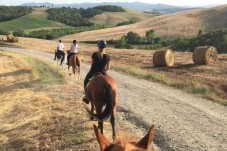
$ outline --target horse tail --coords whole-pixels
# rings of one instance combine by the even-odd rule
[[[105,100],[106,106],[103,112],[99,115],[98,114],[98,118],[96,119],[101,120],[105,120],[112,114],[113,110],[113,92],[112,88],[110,84],[106,84],[104,87],[105,96]]]
[[[110,84],[106,84],[104,87],[105,96],[104,99],[106,106],[104,110],[101,114],[96,114],[92,113],[89,109],[85,107],[86,111],[87,110],[91,117],[92,117],[98,120],[99,121],[103,121],[105,120],[112,115],[113,109],[113,90]]]

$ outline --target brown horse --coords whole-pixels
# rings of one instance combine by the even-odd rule
[[[73,72],[75,78],[75,73],[77,69],[78,76],[78,80],[80,80],[80,70],[81,62],[80,55],[78,54],[74,54],[69,58],[68,67],[68,72],[71,65]],[[68,55],[70,52],[70,50],[68,50],[67,53]],[[69,74],[70,75],[71,75],[70,71]]]
[[[103,132],[103,121],[109,117],[110,116],[111,117],[110,120],[112,126],[113,136],[114,139],[115,135],[115,119],[117,100],[118,102],[117,86],[115,81],[111,76],[107,75],[102,75],[101,73],[97,73],[95,74],[94,74],[88,85],[86,89],[86,94],[87,98],[91,103],[91,112],[89,109],[85,108],[90,114],[92,119],[94,118],[98,120],[98,127],[100,128],[101,132],[102,134]],[[94,114],[94,109],[95,107],[96,114]],[[105,108],[102,112],[102,110],[105,105]]]
[[[101,133],[99,131],[96,125],[93,124],[93,125],[97,140],[100,146],[101,151],[145,151],[150,150],[150,146],[153,140],[154,134],[154,125],[151,126],[149,131],[138,143],[131,141],[128,140],[122,137],[116,139],[114,143],[112,143]]]

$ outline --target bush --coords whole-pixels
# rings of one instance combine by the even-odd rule
[[[16,30],[15,32],[14,30],[12,34],[15,36],[21,37],[25,37],[26,35],[26,33],[22,30]]]
[[[0,30],[0,35],[9,35],[10,33],[1,29]]]

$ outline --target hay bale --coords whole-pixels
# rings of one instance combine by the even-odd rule
[[[13,36],[12,38],[12,42],[18,42],[18,37]]]
[[[153,62],[154,66],[159,67],[167,67],[165,66],[169,67],[174,65],[174,52],[170,49],[168,49],[164,51],[156,51],[153,56]]]
[[[12,42],[13,38],[13,36],[11,35],[7,35],[7,42]]]
[[[218,57],[218,52],[216,48],[212,46],[199,46],[201,47],[196,47],[193,52],[193,60],[194,64],[201,65],[205,65],[211,63],[215,63],[217,61]]]

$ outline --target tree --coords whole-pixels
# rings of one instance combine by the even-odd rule
[[[128,42],[128,43],[133,44],[141,42],[142,38],[140,35],[131,31],[127,33],[126,38]]]
[[[147,31],[145,35],[147,42],[151,44],[153,43],[155,34],[154,35],[154,30],[152,29],[148,31]]]

